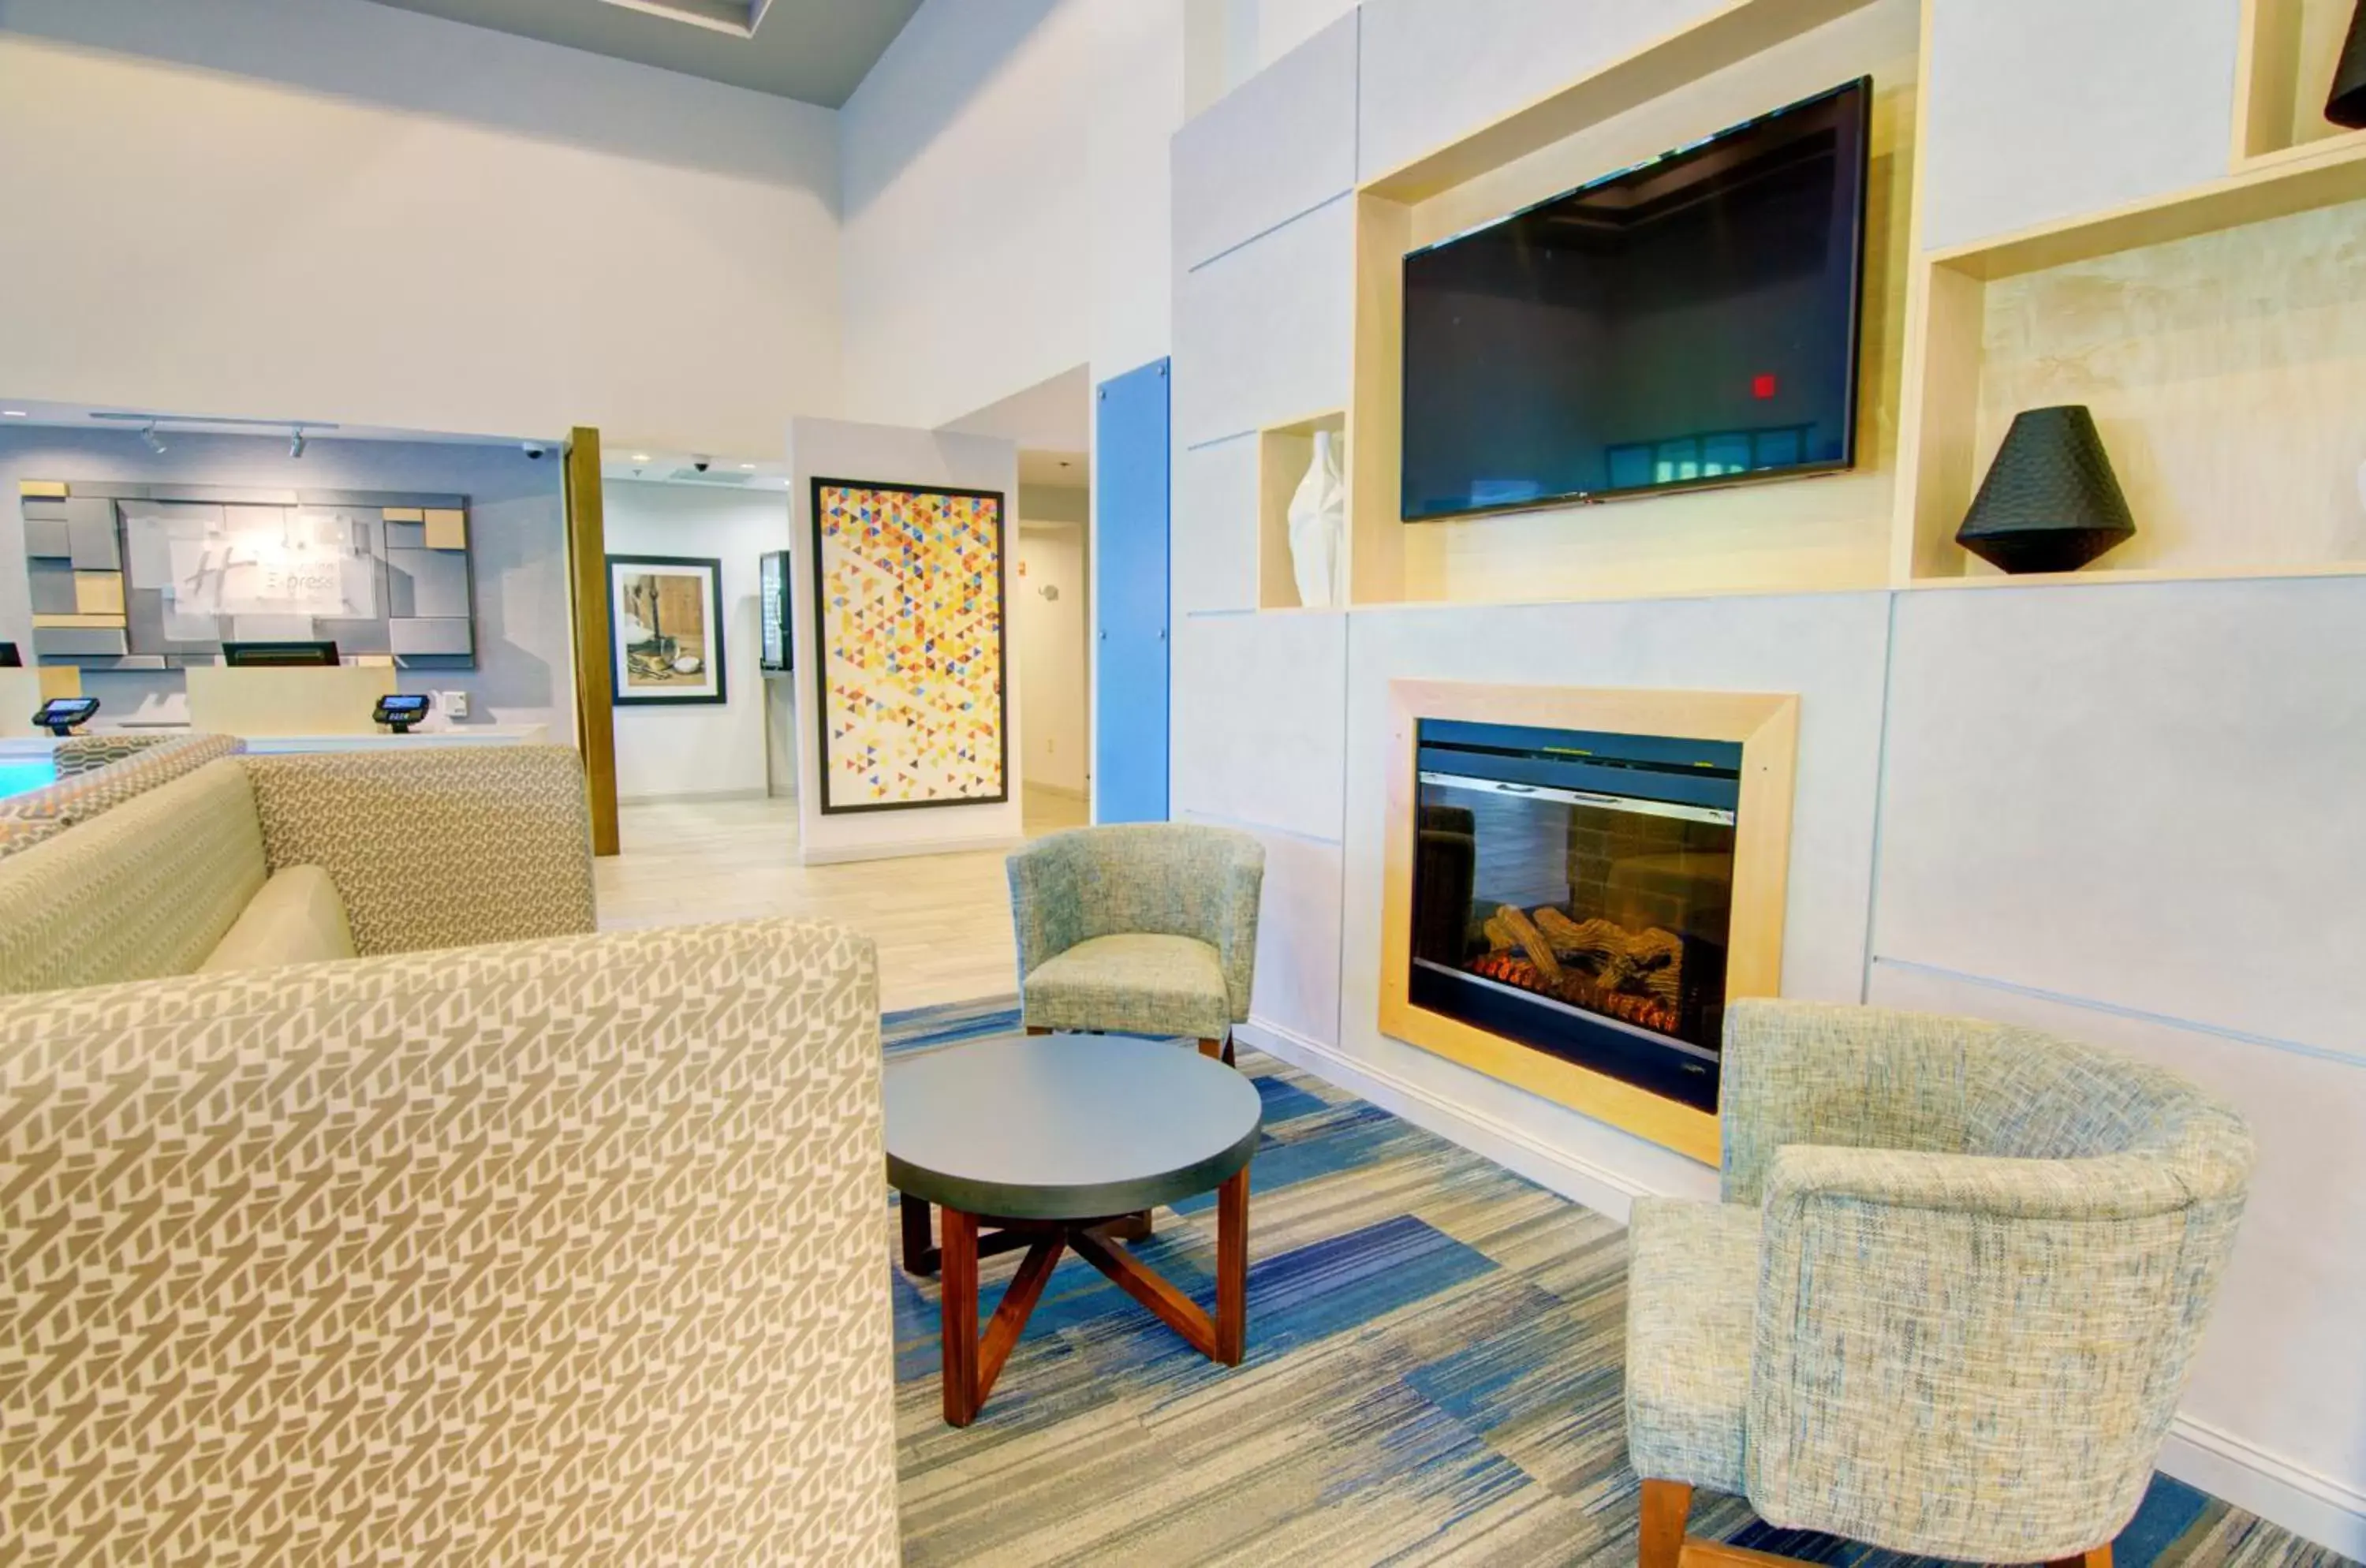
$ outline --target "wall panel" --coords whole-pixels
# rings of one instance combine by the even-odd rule
[[[1356,180],[1358,17],[1352,12],[1334,22],[1183,127],[1172,140],[1177,266],[1189,270],[1351,189]]]
[[[2366,750],[2366,581],[2332,580],[1912,593],[1899,598],[1875,951],[1896,958],[2224,1028],[2358,1053],[2366,1005],[2366,905],[2358,886],[2366,860],[2366,813],[2359,810]]]
[[[1301,612],[1285,614],[1197,615],[1177,622],[1174,700],[1174,809],[1325,840],[1337,840],[1340,829],[1346,617],[1335,613]]]
[[[1943,248],[2126,202],[2228,173],[2238,0],[1932,0],[1923,231],[1927,247]]]
[[[1187,446],[1346,405],[1352,337],[1353,201],[1343,197],[1185,275],[1177,283],[1175,366],[1177,440]]]
[[[1371,179],[1403,165],[1720,8],[1721,0],[1367,0],[1362,8],[1362,87],[1359,108],[1359,179]]]
[[[1208,610],[1242,611],[1256,609],[1258,596],[1259,504],[1258,442],[1255,434],[1244,434],[1178,452],[1176,457],[1173,586],[1176,615]]]

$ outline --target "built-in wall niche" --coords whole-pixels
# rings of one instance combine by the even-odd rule
[[[1291,503],[1313,462],[1318,434],[1329,434],[1346,475],[1346,411],[1334,409],[1258,431],[1257,483],[1259,508],[1258,604],[1262,609],[1305,608],[1299,586],[1290,530]]]
[[[467,497],[373,491],[254,491],[220,486],[23,480],[20,498],[35,652],[40,664],[98,671],[154,671],[220,662],[225,642],[331,641],[344,660],[427,669],[473,668],[473,588]]]
[[[2366,158],[2354,156],[2259,169],[2204,188],[1931,258],[1910,485],[1901,504],[1895,572],[1899,586],[2366,572],[2366,513],[2357,484],[2366,443]],[[2015,412],[2067,402],[2090,409],[2136,523],[2136,535],[2076,575],[2006,578],[1955,544],[1955,535]]]
[[[1351,595],[1359,604],[1404,601],[1499,602],[1878,587],[1887,577],[1911,253],[1921,15],[1916,0],[1752,0],[1655,42],[1544,101],[1358,191],[1355,364],[1350,417]],[[1864,74],[1875,80],[1856,468],[1846,473],[1414,525],[1401,521],[1403,257],[1409,252]]]
[[[2366,133],[2338,126],[2327,118],[2324,112],[2333,76],[2356,6],[2356,0],[2244,0],[2235,128],[2235,157],[2237,169],[2261,161],[2312,157],[2365,139]]]

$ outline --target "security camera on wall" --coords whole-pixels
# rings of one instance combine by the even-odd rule
[[[693,466],[696,471],[702,473],[707,472],[711,466],[711,458],[704,457],[694,457],[693,460]]]
[[[539,460],[546,455],[548,448],[545,444],[532,441],[521,442],[521,448],[525,456],[531,460]]]

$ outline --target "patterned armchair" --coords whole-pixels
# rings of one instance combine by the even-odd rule
[[[2254,1145],[2238,1116],[2180,1078],[2112,1054],[1996,1023],[1802,1003],[1747,1001],[1729,1010],[1723,1065],[1723,1203],[1639,1201],[1632,1219],[1627,1410],[1630,1457],[1645,1485],[1639,1560],[1645,1568],[1675,1568],[1693,1487],[1742,1495],[1772,1524],[1828,1532],[1900,1552],[1989,1562],[2109,1561],[2110,1543],[2136,1510],[2179,1399],[2244,1206]]]
[[[1050,836],[1010,856],[1008,863],[1024,1021],[1031,1033],[1098,1031],[1193,1037],[1206,1054],[1231,1059],[1230,1029],[1249,1015],[1265,851],[1256,838],[1237,830],[1198,825],[1156,823],[1090,828]]]

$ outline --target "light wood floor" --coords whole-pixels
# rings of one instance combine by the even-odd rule
[[[620,812],[623,854],[596,863],[599,910],[603,930],[777,916],[831,919],[867,932],[878,944],[885,1010],[1011,994],[1016,988],[1014,947],[1003,855],[981,852],[806,867],[796,864],[797,819],[793,801],[749,799],[627,805]],[[1082,801],[1031,789],[1024,795],[1024,824],[1030,837],[1085,823],[1087,809]]]

